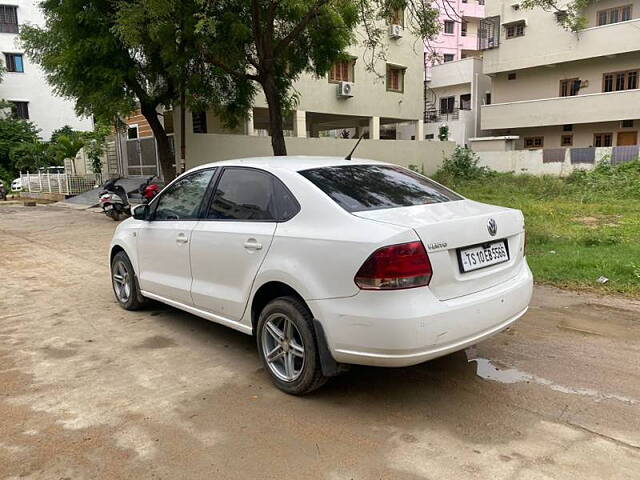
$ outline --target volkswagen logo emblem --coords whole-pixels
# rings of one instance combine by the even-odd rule
[[[497,232],[497,225],[496,221],[492,218],[488,220],[487,227],[489,233],[491,236],[495,236]]]

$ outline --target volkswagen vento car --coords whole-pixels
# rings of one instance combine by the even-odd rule
[[[297,395],[312,391],[349,364],[395,367],[413,365],[466,348],[507,328],[527,311],[532,292],[532,275],[525,259],[525,225],[521,211],[472,201],[423,176],[394,164],[365,160],[317,157],[269,157],[220,162],[196,167],[171,182],[150,204],[136,207],[132,217],[118,225],[110,249],[111,278],[116,299],[124,309],[140,309],[145,299],[153,299],[256,337],[259,354],[276,387]]]

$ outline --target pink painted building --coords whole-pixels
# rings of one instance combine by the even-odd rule
[[[436,39],[425,46],[425,89],[424,93],[425,107],[424,131],[426,140],[437,140],[441,128],[447,126],[449,138],[460,145],[468,144],[469,139],[480,135],[479,124],[480,106],[490,101],[490,78],[482,74],[482,53],[478,48],[478,33],[481,20],[484,18],[485,0],[435,0],[440,10],[441,31]]]
[[[431,42],[429,46],[425,48],[425,64],[426,80],[430,78],[430,67],[441,63],[459,60],[473,56],[478,56],[478,29],[480,21],[484,16],[485,0],[434,0],[440,10],[441,31],[437,38]]]

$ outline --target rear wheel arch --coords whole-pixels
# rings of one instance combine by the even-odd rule
[[[327,377],[334,376],[339,373],[339,366],[333,357],[329,348],[325,332],[321,322],[317,319],[312,310],[302,296],[295,289],[283,282],[277,281],[269,281],[260,286],[257,290],[252,299],[251,306],[251,312],[252,331],[254,336],[258,336],[257,328],[260,315],[265,306],[277,298],[289,297],[299,302],[301,306],[307,310],[311,316],[316,339],[319,358],[323,375]]]
[[[126,251],[123,247],[117,244],[111,248],[109,260],[109,264],[111,265],[115,256],[116,255],[120,252],[123,252],[129,256]]]
[[[303,306],[313,315],[313,313],[304,299],[296,290],[284,282],[278,281],[268,281],[259,287],[253,296],[251,303],[251,320],[253,332],[255,336],[258,319],[263,308],[271,301],[280,297],[292,297],[300,301]]]

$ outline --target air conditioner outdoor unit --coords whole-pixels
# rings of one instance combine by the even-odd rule
[[[343,81],[338,84],[337,96],[340,97],[353,97],[354,95],[354,84],[351,82],[347,82]]]
[[[389,37],[393,39],[397,39],[402,37],[403,35],[403,27],[397,24],[393,24],[389,26]]]

